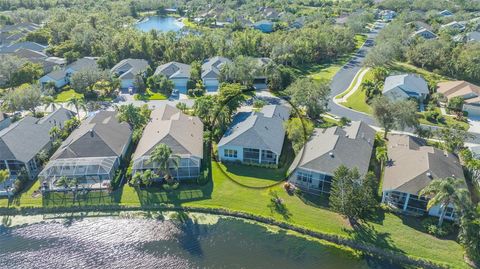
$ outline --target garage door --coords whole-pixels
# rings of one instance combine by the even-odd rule
[[[469,105],[465,104],[464,107],[464,111],[468,112],[468,116],[480,117],[480,106]]]

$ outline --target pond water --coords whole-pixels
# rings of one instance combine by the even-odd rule
[[[172,17],[158,16],[150,16],[136,24],[135,27],[141,31],[148,32],[152,30],[156,30],[162,32],[167,32],[171,31],[176,32],[180,31],[184,26],[180,19]]]
[[[91,218],[45,219],[40,215],[34,220],[30,218],[28,222],[18,222],[17,218],[3,217],[0,227],[0,268],[158,268],[300,268],[304,269],[313,268],[341,269],[354,268],[401,268],[396,266],[354,256],[351,252],[281,231],[274,231],[263,226],[237,219],[203,215],[192,215],[184,221],[170,220],[159,213],[155,216],[135,215],[103,216]]]

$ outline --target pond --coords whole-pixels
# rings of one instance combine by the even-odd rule
[[[145,32],[148,32],[152,30],[156,30],[162,32],[167,32],[171,31],[176,32],[180,31],[184,26],[180,18],[169,17],[161,16],[150,16],[139,22],[134,26],[138,29]]]
[[[88,218],[59,218],[45,219],[45,216],[15,217],[1,217],[0,232],[0,268],[35,268],[41,264],[43,268],[140,268],[206,268],[324,268],[401,268],[391,264],[359,257],[349,251],[314,240],[238,219],[201,214],[186,215],[174,213],[163,215],[159,213],[125,213],[114,216],[100,216]]]

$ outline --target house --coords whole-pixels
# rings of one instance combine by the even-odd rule
[[[68,65],[64,68],[60,70],[56,70],[49,73],[45,75],[39,79],[40,84],[43,86],[49,83],[54,83],[56,88],[61,88],[69,83],[70,83],[70,79],[73,74],[80,71],[91,70],[99,68],[97,64],[97,57],[84,57]]]
[[[480,32],[478,31],[473,31],[475,32],[471,32],[467,33],[465,38],[466,40],[466,42],[480,42]]]
[[[443,210],[438,206],[434,206],[427,212],[426,207],[429,199],[418,194],[434,179],[440,179],[448,177],[453,177],[464,179],[463,169],[459,162],[458,158],[451,154],[444,151],[427,145],[423,139],[405,135],[390,135],[388,139],[388,155],[390,159],[385,167],[382,190],[382,202],[398,209],[404,212],[414,214],[428,214],[434,216],[440,216]],[[453,219],[456,217],[454,208],[451,204],[446,209],[446,219]]]
[[[449,17],[454,15],[451,11],[447,10],[442,10],[444,11],[440,11],[438,14],[441,16],[445,17]]]
[[[339,166],[344,165],[351,169],[356,168],[361,175],[365,175],[368,171],[376,133],[374,129],[361,121],[357,121],[346,127],[333,127],[325,129],[315,129],[313,134],[303,147],[296,157],[290,168],[290,173],[289,182],[301,189],[307,192],[317,194],[330,192],[331,182],[335,171]]]
[[[253,28],[259,30],[264,33],[269,33],[273,32],[274,28],[274,24],[272,21],[266,20],[262,20],[253,24]]]
[[[27,34],[40,28],[39,24],[24,22],[26,23],[20,23],[13,25],[7,25],[3,26],[0,30],[0,46],[7,46],[11,44],[16,42],[27,35]]]
[[[220,161],[236,161],[248,164],[278,165],[284,142],[285,133],[284,122],[289,119],[290,112],[290,108],[283,105],[267,105],[262,108],[260,112],[240,112],[235,116],[232,124],[222,137],[217,146]]]
[[[436,39],[437,37],[438,36],[431,31],[424,28],[419,30],[418,30],[413,33],[412,36],[414,37],[419,36],[417,37],[421,37],[425,39]]]
[[[133,156],[133,173],[149,170],[156,170],[159,166],[149,159],[156,146],[160,144],[165,144],[172,150],[172,154],[179,158],[177,166],[172,165],[170,169],[171,175],[176,179],[180,180],[195,179],[199,177],[203,155],[203,124],[198,117],[186,115],[178,109],[169,105],[163,105],[152,111],[150,121],[145,128],[143,135],[140,140]]]
[[[390,99],[394,101],[399,100],[405,100],[409,98],[414,98],[420,101],[423,101],[429,93],[427,82],[421,77],[417,75],[411,74],[401,74],[403,75],[388,76],[384,83],[383,91],[383,95]]]
[[[218,56],[209,59],[202,64],[202,72],[201,76],[203,84],[208,92],[216,92],[219,86],[220,72],[222,67],[226,64],[233,62],[229,59],[224,57]]]
[[[395,11],[391,10],[381,10],[379,14],[380,18],[385,21],[390,21],[394,19],[397,15],[397,13]]]
[[[147,61],[143,59],[133,59],[129,58],[123,60],[118,63],[111,69],[111,73],[118,77],[120,80],[120,88],[122,89],[135,88],[135,80],[138,75],[143,77],[146,75],[146,71],[149,65]]]
[[[463,110],[467,112],[469,116],[480,116],[480,87],[471,83],[464,81],[449,81],[445,82],[441,82],[437,84],[437,92],[442,94],[449,100],[454,97],[462,97],[464,100]]]
[[[452,31],[459,31],[461,32],[465,30],[465,25],[456,21],[453,21],[451,22],[440,26],[440,29],[444,29]]]
[[[406,24],[406,25],[412,27],[417,31],[423,29],[428,29],[426,30],[432,31],[432,27],[427,23],[426,23],[423,21],[412,21],[407,23]]]
[[[11,124],[11,120],[6,114],[1,111],[0,112],[0,131],[6,128]]]
[[[50,191],[65,190],[65,186],[59,185],[58,180],[63,177],[70,179],[76,179],[76,185],[84,189],[104,189],[110,187],[110,182],[114,177],[115,173],[126,153],[131,141],[132,131],[127,123],[120,123],[117,117],[117,112],[113,111],[100,111],[87,119],[75,130],[71,134],[62,144],[52,156],[49,162],[39,175],[40,180],[44,191]]]
[[[52,140],[49,133],[52,127],[57,126],[62,129],[64,122],[68,120],[74,116],[72,111],[61,108],[40,119],[31,116],[27,116],[21,120],[12,124],[8,127],[0,131],[0,170],[7,169],[13,179],[24,169],[30,179],[34,179],[38,174],[40,167],[37,157],[40,152],[44,150],[49,151],[52,145]]]
[[[59,69],[65,67],[66,63],[65,59],[57,57],[49,57],[43,52],[33,50],[29,49],[21,48],[15,51],[11,54],[16,56],[27,60],[33,63],[40,64],[43,68],[44,72],[47,73],[51,72],[55,69]]]
[[[12,53],[19,49],[28,49],[34,51],[41,52],[45,52],[47,46],[42,45],[34,42],[26,41],[25,42],[21,42],[8,45],[9,46],[4,46],[0,47],[0,53],[3,54],[8,53]]]
[[[268,20],[279,20],[282,13],[277,11],[276,9],[269,7],[262,7],[258,8],[258,10],[261,14],[260,16],[265,19]]]
[[[188,89],[187,88],[188,81],[190,80],[191,66],[187,64],[176,62],[170,62],[165,64],[158,66],[155,71],[154,75],[164,75],[174,83],[174,88],[178,90],[181,93],[186,94]]]
[[[256,74],[255,74],[253,83],[255,88],[258,89],[263,89],[267,88],[267,77],[264,71],[263,71],[265,66],[271,62],[271,59],[266,57],[262,57],[254,59],[257,61],[258,68]]]

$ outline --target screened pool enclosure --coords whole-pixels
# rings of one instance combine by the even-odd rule
[[[77,188],[100,189],[105,189],[109,187],[111,179],[115,176],[115,171],[118,167],[119,161],[117,157],[92,157],[90,158],[82,158],[58,159],[50,161],[39,175],[40,181],[44,190],[63,190],[75,187]],[[75,186],[70,186],[74,183]]]
[[[178,180],[187,179],[195,179],[199,177],[201,164],[201,160],[198,158],[190,156],[186,157],[179,156],[176,166],[173,160],[170,160],[170,172],[173,178]],[[134,161],[133,168],[133,173],[141,171],[149,170],[156,171],[159,166],[155,163],[150,160],[150,156],[144,156]]]

